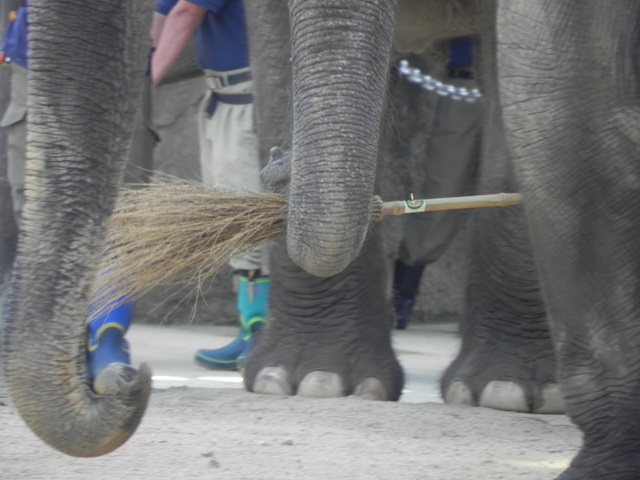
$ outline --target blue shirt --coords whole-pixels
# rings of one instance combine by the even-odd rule
[[[449,54],[450,56],[449,67],[459,67],[461,68],[473,66],[473,39],[469,37],[459,37],[461,38],[456,38],[449,41]]]
[[[188,0],[189,2],[200,6],[209,10],[194,35],[196,55],[201,68],[219,71],[226,71],[244,68],[249,66],[248,42],[246,33],[245,18],[242,0]],[[156,12],[167,15],[178,0],[156,0]]]
[[[1,50],[5,53],[7,60],[26,68],[27,64],[27,8],[23,6],[18,9],[16,18],[8,25],[3,45]]]

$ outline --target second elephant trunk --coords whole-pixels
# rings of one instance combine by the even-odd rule
[[[396,5],[395,0],[349,0],[330,2],[319,0],[289,0],[292,37],[293,99],[294,130],[292,154],[292,172],[287,240],[289,254],[295,262],[310,273],[317,276],[331,276],[343,270],[359,253],[369,225],[382,113],[383,109]]]

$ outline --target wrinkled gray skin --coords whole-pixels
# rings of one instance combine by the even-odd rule
[[[92,388],[83,373],[86,352],[85,324],[91,276],[104,240],[104,222],[111,212],[130,143],[135,112],[140,96],[149,47],[148,36],[153,0],[105,0],[98,3],[69,0],[29,0],[30,56],[27,199],[23,214],[18,251],[11,281],[4,336],[6,383],[13,402],[30,428],[47,443],[65,453],[76,456],[95,456],[110,452],[126,441],[136,428],[146,408],[151,382],[149,368],[143,365],[139,371],[124,365],[110,366],[100,374]]]
[[[382,257],[380,240],[373,235],[367,237],[380,124],[365,125],[360,120],[363,108],[377,118],[382,115],[386,77],[370,78],[364,71],[386,71],[389,59],[386,54],[392,33],[394,5],[376,2],[366,3],[349,18],[343,18],[345,10],[329,8],[330,16],[308,14],[309,5],[291,3],[291,10],[296,28],[292,37],[294,46],[303,43],[314,52],[290,59],[287,2],[270,0],[246,3],[251,46],[264,46],[252,51],[260,138],[264,155],[274,144],[292,151],[291,188],[287,244],[278,243],[274,246],[270,316],[272,320],[245,367],[245,384],[250,391],[266,393],[329,397],[357,394],[368,398],[397,399],[402,391],[403,376],[390,344],[391,311],[387,296],[381,289],[387,275],[382,262],[370,260]],[[339,57],[328,59],[329,64],[304,62],[307,55],[322,57],[328,46],[322,39],[326,32],[341,38],[328,44]],[[348,47],[351,43],[372,38],[382,46],[362,56],[360,49]],[[290,91],[294,91],[301,108],[293,110],[296,121],[293,131],[294,141],[291,149]],[[359,88],[335,95],[331,85],[358,83]],[[268,173],[267,183],[288,174],[279,166]],[[334,106],[328,118],[322,114],[326,107],[325,101]],[[345,144],[344,133],[355,140]],[[354,181],[349,187],[343,182],[346,177]],[[371,21],[379,17],[381,25]],[[292,64],[295,81],[291,82]]]
[[[637,1],[559,0],[487,0],[484,38],[483,72],[490,129],[485,149],[498,152],[496,165],[510,158],[515,180],[485,170],[482,185],[508,187],[517,184],[525,196],[526,229],[505,222],[507,213],[478,214],[477,223],[501,232],[495,244],[491,232],[479,232],[461,355],[442,379],[446,399],[467,403],[482,402],[489,381],[473,370],[474,360],[494,371],[497,385],[521,390],[524,403],[535,410],[545,405],[544,388],[554,384],[548,370],[555,351],[567,412],[584,432],[584,447],[561,479],[637,479],[640,474],[640,417],[637,407],[640,390],[640,326],[635,319],[639,300],[638,213],[638,52],[640,5]],[[245,368],[247,387],[255,391],[320,395],[355,394],[371,398],[396,399],[400,393],[403,377],[389,345],[390,310],[383,290],[379,262],[370,262],[380,249],[374,234],[366,236],[380,134],[395,6],[391,0],[289,0],[293,45],[290,70],[287,55],[272,63],[254,55],[261,134],[265,147],[286,144],[288,111],[293,113],[291,209],[286,249],[304,270],[290,262],[280,263],[274,277],[273,319]],[[88,279],[80,275],[94,265],[103,235],[101,224],[110,211],[132,125],[138,78],[146,50],[131,35],[149,28],[124,27],[147,1],[104,0],[100,7],[67,0],[32,1],[33,78],[29,105],[31,122],[29,191],[8,317],[6,371],[8,388],[23,418],[45,441],[72,455],[99,455],[119,446],[136,426],[148,396],[149,371],[128,369],[112,372],[95,394],[81,374]],[[280,36],[284,1],[249,0],[252,39],[262,41],[265,51],[286,52],[289,38]],[[555,349],[551,351],[536,283],[528,279],[535,267],[526,259],[526,232],[530,233]],[[502,365],[484,365],[491,356],[528,368],[516,376]],[[293,103],[289,105],[288,77],[293,70]],[[509,326],[511,321],[534,325],[523,330]],[[277,124],[272,132],[265,130],[265,117]],[[260,23],[254,13],[260,6],[267,7]],[[59,67],[64,58],[73,58],[66,70]]]
[[[461,328],[463,344],[460,354],[442,378],[443,397],[450,402],[538,412],[566,411],[584,433],[584,446],[561,479],[637,479],[640,475],[640,325],[636,319],[640,294],[640,267],[637,200],[640,188],[638,115],[640,6],[636,1],[604,2],[596,0],[487,0],[482,2],[482,76],[487,113],[481,193],[521,190],[525,197],[524,207],[477,213],[466,318]],[[373,398],[397,398],[402,380],[386,346],[390,313],[380,300],[385,295],[374,234],[366,237],[382,116],[394,11],[392,0],[290,0],[288,15],[283,1],[247,1],[253,44],[252,55],[258,86],[259,133],[265,150],[274,144],[292,149],[290,221],[285,249],[302,269],[285,260],[284,245],[277,246],[272,317],[260,343],[246,364],[246,387],[257,392],[311,395],[361,394]],[[288,63],[286,18],[291,18],[292,52]],[[290,112],[293,118],[293,139],[287,137]],[[401,2],[417,7],[430,1]],[[292,71],[291,90],[286,89]]]
[[[332,207],[343,211],[326,215],[326,232],[313,232],[309,239],[329,238],[340,225],[346,229],[335,240],[357,243],[359,238],[349,239],[348,233],[357,234],[351,218],[369,218],[369,201],[358,207],[351,193],[373,188],[371,178],[359,173],[365,167],[375,169],[380,143],[386,141],[380,129],[381,118],[394,118],[396,95],[388,93],[390,111],[377,116],[362,114],[375,111],[370,81],[374,67],[382,82],[386,80],[390,58],[381,58],[391,47],[373,44],[366,34],[358,34],[357,28],[385,31],[381,25],[369,25],[371,10],[386,2],[369,2],[362,5],[362,26],[357,21],[358,2],[344,2],[345,9],[312,8],[315,2],[290,2],[290,6],[302,9],[314,31],[298,30],[294,8],[291,25],[285,1],[246,2],[257,92],[258,128],[265,158],[274,144],[293,151],[293,190],[298,183],[305,185],[299,194],[292,193],[287,247],[301,253],[299,230],[323,228],[322,205],[336,198],[335,191],[342,191],[340,202]],[[247,387],[256,392],[339,397],[357,392],[371,398],[397,399],[402,387],[402,376],[389,344],[389,328],[393,320],[379,239],[369,222],[370,238],[349,268],[339,274],[326,276],[332,258],[312,257],[308,265],[303,254],[293,254],[314,276],[292,263],[283,244],[275,245],[271,322],[246,366],[245,377]],[[564,410],[555,379],[555,359],[535,273],[521,208],[483,211],[476,223],[481,229],[475,249],[462,352],[443,380],[443,397],[449,402],[528,412],[555,412]],[[477,34],[476,9],[451,9],[450,3],[404,0],[395,14],[394,50],[403,52],[420,51],[437,40],[456,35]],[[489,121],[498,131],[488,130],[484,144],[492,159],[485,164],[481,192],[518,191],[510,177],[500,123]],[[302,130],[299,150],[289,132],[300,101],[315,127]],[[319,53],[300,52],[291,56],[289,49],[292,26],[294,38],[314,38]],[[355,141],[373,119],[379,123],[370,126],[376,140]],[[303,86],[291,82],[292,67],[301,69],[305,79]],[[363,64],[367,56],[360,54],[365,47],[373,48],[371,67]],[[303,6],[322,18],[329,33],[315,31],[324,24],[303,10]],[[288,175],[271,166],[265,172],[270,178]],[[330,249],[332,256],[349,250],[338,245]],[[352,158],[328,154],[343,148]],[[492,51],[491,37],[483,41],[488,52]],[[380,43],[385,37],[377,34],[372,37]],[[335,58],[326,58],[336,45]],[[450,22],[451,14],[458,14],[458,21]],[[304,59],[316,59],[306,68]],[[361,98],[351,93],[363,89]],[[298,207],[303,202],[317,207]],[[360,38],[365,46],[353,45]],[[314,349],[305,345],[312,338]],[[336,113],[340,100],[345,105]],[[305,108],[312,102],[316,110]],[[297,180],[296,175],[310,179]]]

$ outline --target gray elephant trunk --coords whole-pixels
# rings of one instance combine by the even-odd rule
[[[87,298],[91,277],[88,273],[95,270],[105,233],[104,223],[112,209],[133,127],[149,46],[146,41],[153,5],[150,0],[103,0],[98,8],[88,2],[65,0],[29,0],[29,76],[26,202],[23,213],[18,251],[12,278],[6,326],[6,383],[15,407],[32,430],[46,443],[67,454],[77,456],[95,456],[110,452],[129,438],[141,419],[150,394],[151,373],[144,365],[139,372],[129,367],[109,366],[97,379],[105,379],[94,392],[85,375]]]
[[[358,255],[369,225],[380,129],[396,5],[394,0],[349,0],[328,3],[320,0],[290,0],[292,40],[294,126],[292,156],[292,175],[287,238],[288,253],[296,263],[315,276],[330,276],[339,273]]]

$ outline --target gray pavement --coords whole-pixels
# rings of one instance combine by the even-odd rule
[[[224,388],[243,389],[242,377],[235,371],[216,371],[204,369],[193,362],[193,353],[200,348],[211,349],[221,347],[233,340],[237,333],[237,327],[189,325],[185,326],[159,326],[144,324],[134,324],[127,337],[131,344],[132,352],[132,362],[136,365],[144,361],[150,363],[154,374],[154,388],[187,387]],[[393,344],[406,375],[405,387],[400,401],[408,403],[441,402],[439,391],[439,380],[443,371],[456,355],[459,345],[457,334],[457,326],[453,324],[431,324],[427,325],[412,325],[407,331],[393,331]]]

